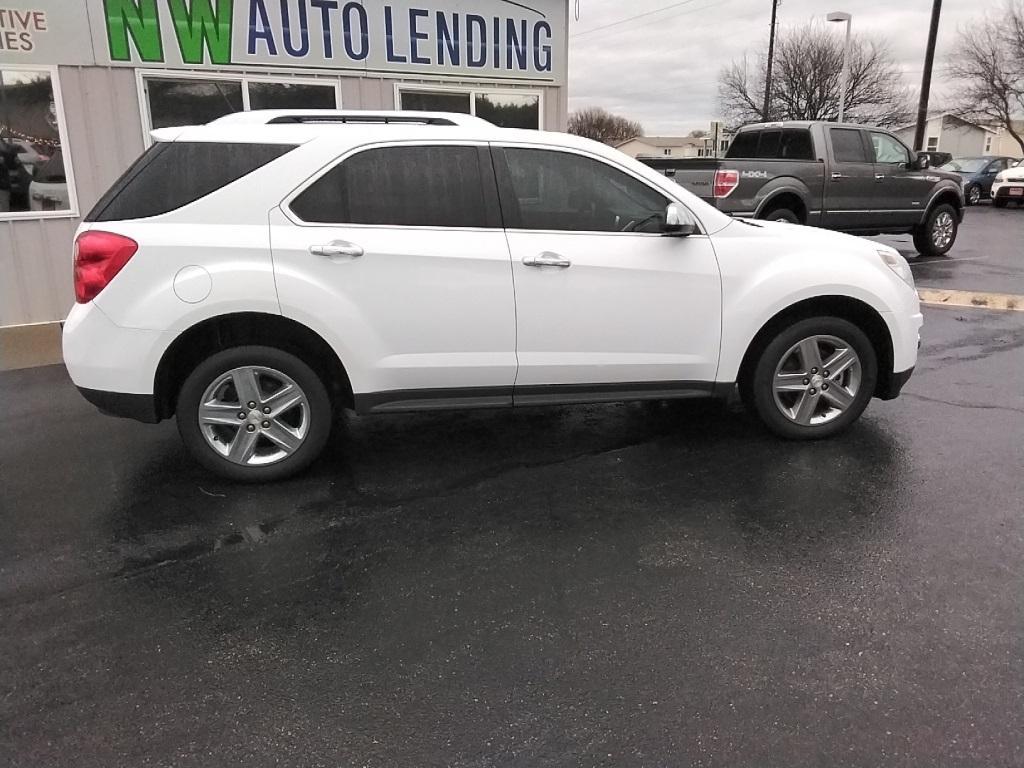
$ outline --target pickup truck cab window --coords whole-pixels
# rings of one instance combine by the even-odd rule
[[[870,163],[871,159],[867,155],[862,139],[862,132],[858,129],[830,128],[829,131],[833,149],[834,160],[839,163]]]
[[[872,131],[870,135],[876,163],[885,164],[906,164],[910,162],[910,156],[903,144],[890,135]]]

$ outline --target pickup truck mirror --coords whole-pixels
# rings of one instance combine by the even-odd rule
[[[697,230],[695,223],[683,212],[677,204],[673,203],[669,203],[666,209],[664,221],[661,228],[662,234],[666,236],[684,237],[694,234]]]
[[[918,170],[927,170],[930,166],[930,159],[928,155],[922,152],[917,154],[917,158],[913,165],[914,168]]]

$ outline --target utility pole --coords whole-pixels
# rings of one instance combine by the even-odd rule
[[[933,0],[932,13],[921,86],[914,143],[915,152],[921,151],[923,147],[925,129],[927,118],[933,64],[942,0]]]
[[[777,13],[779,0],[772,0],[772,7],[769,42],[766,73],[766,77],[764,99],[762,113],[762,120],[766,122],[770,120],[770,105],[773,63]]]

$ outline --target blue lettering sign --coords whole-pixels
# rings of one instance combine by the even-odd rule
[[[485,66],[486,61],[487,43],[486,36],[487,28],[485,19],[481,16],[473,14],[467,14],[466,19],[467,67],[478,68]],[[474,45],[478,42],[478,48],[474,50]]]
[[[446,49],[451,64],[458,67],[460,63],[459,32],[459,13],[452,13],[452,25],[450,29],[443,12],[437,12],[436,16],[437,26],[436,30],[437,42],[437,65],[444,65]]]
[[[310,6],[321,9],[321,20],[323,43],[323,47],[325,58],[333,58],[333,47],[332,42],[330,10],[336,10],[338,7],[338,0],[309,0]]]
[[[507,69],[511,70],[515,68],[526,71],[528,65],[527,60],[527,44],[528,36],[526,19],[519,22],[521,26],[517,30],[517,24],[516,20],[509,18],[506,24],[506,33]],[[516,60],[516,66],[513,65],[513,54]]]
[[[404,55],[395,53],[395,48],[393,15],[391,6],[384,6],[386,46],[386,54],[388,62],[399,63],[406,63],[407,59]]]
[[[277,49],[270,26],[266,8],[263,0],[251,0],[250,5],[247,52],[255,55],[258,41],[263,40],[269,55],[277,56]]]
[[[305,57],[309,51],[309,40],[307,6],[305,2],[298,2],[299,37],[300,41],[298,48],[292,45],[292,27],[289,8],[289,0],[280,0],[282,20],[283,22],[282,37],[285,49],[292,57]]]
[[[552,35],[552,31],[550,26],[546,21],[542,21],[535,24],[533,32],[534,65],[537,70],[543,72],[550,72],[552,67],[552,59],[550,42]],[[541,31],[545,32],[545,37],[548,42],[542,46],[541,41]]]
[[[418,27],[418,20],[429,17],[429,12],[421,9],[409,8],[409,15],[410,37],[410,62],[418,64],[431,64],[430,58],[419,55],[419,41],[424,41],[429,39],[429,35],[425,32],[421,32]]]
[[[368,55],[369,51],[368,22],[367,13],[360,2],[347,2],[342,12],[343,17],[344,37],[346,53],[353,60],[357,61],[364,60]],[[353,31],[352,13],[354,12],[358,18],[358,38],[361,46],[356,50],[354,43],[356,36]]]

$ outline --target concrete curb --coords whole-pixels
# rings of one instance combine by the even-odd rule
[[[1024,311],[1024,296],[1019,295],[974,291],[929,288],[919,287],[918,292],[921,303],[932,306],[963,307],[1013,311]]]

